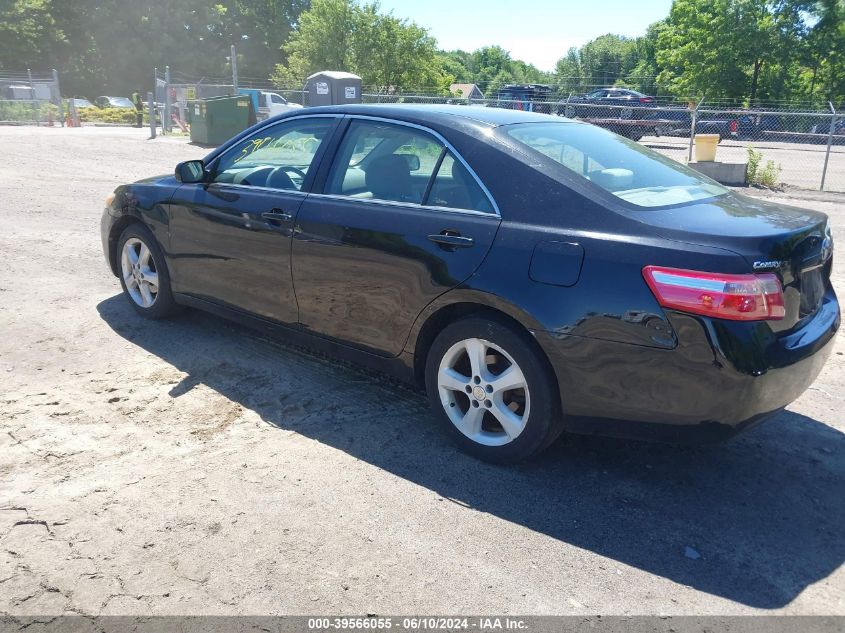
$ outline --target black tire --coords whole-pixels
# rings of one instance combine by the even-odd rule
[[[168,271],[163,254],[155,238],[150,230],[140,223],[134,223],[126,228],[121,234],[118,240],[116,256],[117,260],[118,274],[124,295],[135,311],[144,318],[155,319],[167,318],[177,313],[180,308],[173,298]],[[158,290],[152,303],[149,307],[142,306],[131,296],[122,272],[122,255],[126,242],[133,239],[138,240],[149,249],[152,267],[158,276]]]
[[[426,361],[425,375],[428,398],[434,414],[446,428],[449,434],[463,450],[484,461],[503,464],[517,462],[533,457],[552,444],[563,431],[563,419],[559,393],[553,371],[534,340],[525,332],[496,317],[476,316],[456,321],[443,329],[433,342]],[[447,401],[453,415],[461,416],[472,404],[472,397],[457,391],[446,391],[447,398],[442,400],[438,380],[441,362],[452,348],[466,339],[480,339],[495,345],[511,357],[523,374],[530,398],[530,407],[522,431],[506,443],[496,446],[485,445],[470,438],[453,423],[447,410]],[[491,410],[482,414],[483,424],[494,428],[498,423]],[[485,358],[495,358],[500,352],[491,348],[485,353],[494,355]]]

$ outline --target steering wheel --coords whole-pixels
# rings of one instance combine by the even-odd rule
[[[303,181],[306,177],[306,173],[300,169],[296,167],[290,166],[284,166],[279,168],[287,172],[291,172],[299,176]]]
[[[297,190],[299,189],[287,173],[291,173],[300,177],[300,184],[306,177],[305,172],[296,167],[288,166],[281,166],[274,169],[268,176],[266,182],[266,186],[281,189],[292,189]]]

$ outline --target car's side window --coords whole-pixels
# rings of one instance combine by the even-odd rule
[[[361,198],[413,203],[421,203],[444,147],[435,137],[423,131],[406,126],[367,120],[352,120],[338,150],[325,186],[325,193]]]
[[[318,149],[331,130],[335,119],[327,117],[303,117],[279,123],[264,129],[240,141],[221,156],[214,171],[213,182],[291,190],[301,189]]]
[[[444,157],[425,203],[427,205],[491,213],[495,212],[490,200],[466,167],[449,151]]]

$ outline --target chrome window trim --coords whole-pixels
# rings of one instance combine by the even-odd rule
[[[494,213],[467,209],[378,199],[358,198],[346,195],[309,192],[294,190],[232,183],[212,182],[208,186],[217,186],[254,191],[294,194],[306,197],[311,196],[328,199],[353,201],[379,205],[404,206],[408,208],[430,210],[439,212],[456,213],[479,216],[502,218],[498,205],[490,192],[475,172],[451,143],[437,132],[424,126],[404,121],[368,115],[320,114],[298,114],[265,125],[246,138],[251,138],[255,135],[274,125],[306,118],[343,118],[369,120],[404,126],[420,130],[433,136],[446,147],[467,170],[483,192],[494,209]],[[211,163],[217,163],[233,146],[220,153]],[[432,174],[432,178],[436,178],[436,174]]]
[[[216,182],[212,182],[207,185],[208,188],[217,187],[221,187],[241,189],[249,191],[280,193],[284,193],[304,196],[308,196],[309,192],[293,189],[285,189],[234,183]]]
[[[311,197],[333,200],[372,204],[380,206],[399,206],[411,209],[432,211],[448,213],[455,213],[479,216],[490,218],[502,219],[497,213],[486,212],[469,209],[456,208],[433,205],[422,205],[418,203],[388,200],[373,198],[357,198],[353,196],[338,194],[312,193],[306,194]]]
[[[456,212],[476,214],[487,216],[501,217],[500,209],[489,190],[481,180],[476,173],[452,144],[436,131],[421,125],[400,120],[369,115],[348,114],[345,118],[380,122],[408,127],[430,134],[446,147],[465,168],[485,195],[495,212],[491,213],[469,209],[463,209],[448,207],[440,207],[432,205],[425,205],[414,203],[405,203],[386,200],[377,200],[380,202],[405,205],[421,208],[452,211]],[[353,197],[337,194],[310,194],[336,198],[357,200]],[[376,203],[376,199],[357,199]],[[432,174],[432,178],[436,178],[436,174]]]
[[[348,195],[305,192],[299,190],[283,189],[231,183],[212,183],[207,187],[222,187],[240,189],[247,191],[267,192],[298,195],[304,197],[311,197],[324,199],[365,203],[383,206],[401,206],[411,209],[466,214],[501,219],[497,214],[469,209],[464,209],[431,205],[422,205],[417,203],[368,198],[357,198]]]

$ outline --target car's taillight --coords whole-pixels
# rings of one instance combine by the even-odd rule
[[[639,99],[640,103],[652,103],[653,101],[654,100],[650,97],[644,97]]]
[[[779,279],[773,273],[757,274],[722,274],[653,266],[646,266],[643,270],[644,278],[662,307],[722,319],[746,321],[780,319],[785,316],[783,291]]]
[[[737,120],[731,120],[729,126],[730,130],[732,133],[736,133],[738,128],[738,124]]]

